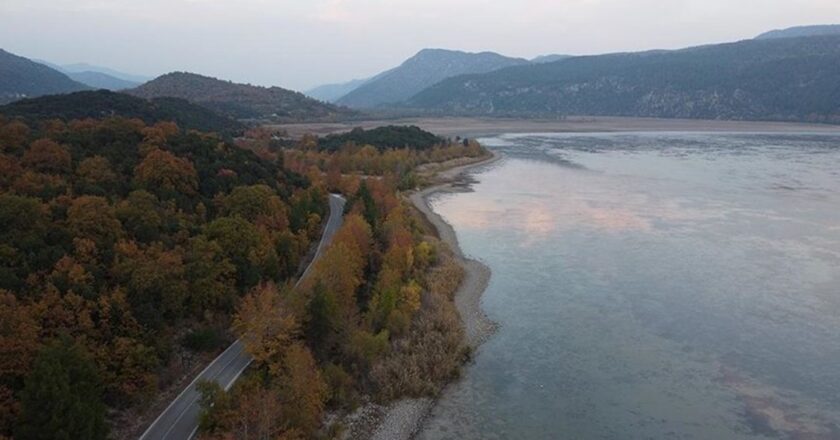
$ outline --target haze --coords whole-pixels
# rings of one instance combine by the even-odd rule
[[[583,54],[678,47],[750,38],[763,31],[791,26],[835,22],[840,18],[840,2],[833,0],[541,0],[495,1],[459,0],[1,0],[0,5],[0,47],[23,56],[59,63],[87,62],[124,71],[152,76],[175,70],[186,70],[236,81],[304,90],[316,85],[369,76],[396,65],[422,48],[435,47],[473,51],[491,50],[510,56],[530,57],[551,53]]]

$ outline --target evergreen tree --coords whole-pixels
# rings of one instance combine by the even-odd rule
[[[44,347],[35,360],[31,374],[27,378],[21,396],[21,414],[15,436],[19,440],[37,439],[68,440],[87,439],[92,440],[105,439],[107,435],[107,427],[105,423],[105,406],[101,400],[102,390],[97,372],[93,363],[79,346],[75,345],[69,338],[63,337]]]

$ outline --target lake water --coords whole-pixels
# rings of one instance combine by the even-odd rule
[[[510,135],[481,140],[484,144],[505,154],[505,159],[475,173],[474,192],[436,196],[433,208],[454,226],[465,253],[486,263],[494,272],[482,308],[501,328],[479,351],[459,382],[448,389],[426,423],[419,439],[756,439],[761,438],[840,439],[840,136],[808,134],[644,134]]]

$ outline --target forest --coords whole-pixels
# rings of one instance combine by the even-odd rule
[[[379,148],[348,143],[334,151],[320,148],[318,139],[308,135],[291,146],[280,146],[258,128],[235,145],[213,134],[185,130],[172,122],[148,123],[136,118],[25,121],[0,119],[0,406],[0,437],[23,439],[58,438],[122,438],[155,397],[207,362],[237,336],[257,362],[229,392],[205,383],[201,433],[204,438],[312,438],[333,435],[341,426],[322,424],[324,411],[346,411],[368,398],[385,401],[401,396],[431,394],[454,375],[466,354],[460,324],[451,300],[460,280],[460,266],[399,192],[417,185],[411,169],[422,163],[486,154],[476,142],[458,140],[419,150],[396,143],[397,148]],[[295,290],[291,283],[320,234],[328,192],[339,192],[349,199],[344,224],[307,279]]]

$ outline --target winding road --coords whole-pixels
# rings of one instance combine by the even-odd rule
[[[251,356],[246,352],[242,343],[237,340],[208,365],[170,404],[147,429],[141,436],[139,440],[188,440],[194,437],[198,428],[198,419],[200,411],[200,394],[196,388],[196,384],[202,380],[218,382],[226,391],[230,388],[252,361]],[[332,193],[329,198],[330,215],[325,227],[315,255],[299,279],[298,283],[307,276],[315,262],[331,241],[335,233],[341,225],[343,220],[343,211],[346,200],[342,196]]]

